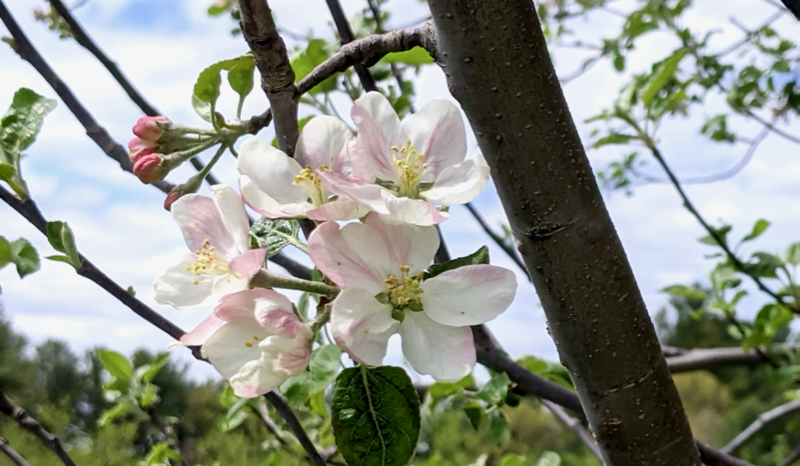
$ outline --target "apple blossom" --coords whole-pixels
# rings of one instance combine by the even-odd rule
[[[239,292],[225,296],[216,307],[211,315],[190,332],[181,338],[180,343],[187,346],[201,346],[201,354],[229,381],[237,396],[250,398],[262,395],[276,388],[293,375],[303,372],[308,366],[311,353],[311,344],[314,334],[310,326],[301,322],[293,312],[292,303],[283,295],[272,290],[258,288]]]
[[[350,175],[333,171],[324,171],[320,174],[327,188],[337,195],[351,198],[385,216],[388,221],[426,226],[437,224],[448,218],[448,214],[438,210],[435,205],[465,204],[475,198],[486,186],[489,176],[489,167],[480,154],[473,159],[464,160],[466,153],[466,134],[460,112],[453,104],[445,100],[434,100],[401,123],[390,102],[381,93],[369,92],[355,101],[351,114],[358,129],[358,135],[349,152],[354,173]]]
[[[135,135],[143,140],[156,142],[164,132],[163,126],[171,124],[170,120],[163,116],[148,116],[144,117],[141,117],[134,126],[132,130]]]
[[[163,162],[162,157],[158,154],[148,154],[146,155],[140,155],[134,163],[132,170],[135,175],[144,183],[151,183],[162,180],[169,173],[169,169]]]
[[[268,218],[283,218],[306,217],[319,221],[357,218],[369,212],[351,199],[330,199],[331,195],[320,181],[320,174],[326,172],[348,175],[351,169],[347,153],[347,143],[353,136],[346,124],[331,116],[318,116],[309,121],[299,136],[294,157],[289,157],[283,152],[255,138],[243,142],[238,159],[241,192],[248,205]]]
[[[155,280],[156,301],[163,304],[170,304],[179,309],[195,306],[216,304],[222,296],[247,289],[251,278],[261,269],[267,251],[263,249],[250,249],[249,223],[241,197],[229,186],[216,185],[212,187],[211,197],[194,194],[188,194],[175,201],[172,207],[173,218],[181,228],[188,247],[193,251]]]
[[[335,341],[356,360],[369,365],[381,365],[390,335],[400,332],[403,352],[415,370],[422,374],[429,374],[439,381],[456,381],[468,374],[476,364],[476,354],[470,326],[484,323],[498,316],[512,303],[516,289],[516,277],[510,270],[490,265],[468,265],[449,270],[428,279],[424,279],[424,271],[432,262],[440,242],[436,228],[388,224],[372,213],[364,223],[350,223],[341,228],[334,222],[325,222],[314,231],[308,242],[309,253],[316,266],[331,280],[343,288],[332,304],[331,323]]]

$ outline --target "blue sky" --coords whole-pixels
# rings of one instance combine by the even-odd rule
[[[133,285],[141,299],[187,330],[205,317],[206,310],[180,311],[153,302],[152,280],[186,250],[179,231],[162,207],[163,194],[124,173],[95,146],[63,104],[47,117],[42,134],[22,166],[34,197],[49,220],[68,220],[85,255],[123,286]],[[235,24],[228,18],[209,18],[204,12],[211,0],[92,0],[75,12],[80,22],[154,105],[178,123],[204,125],[191,109],[191,89],[197,73],[212,62],[246,53],[245,41],[228,33]],[[126,352],[142,345],[160,351],[171,341],[90,282],[75,275],[65,264],[44,261],[41,271],[21,281],[10,267],[0,271],[4,308],[18,329],[28,334],[35,343],[51,337],[66,339],[78,349],[100,344]],[[657,312],[667,300],[658,290],[667,285],[704,278],[712,264],[702,256],[711,250],[695,241],[704,232],[684,209],[670,185],[651,185],[638,188],[631,197],[616,192],[605,199],[651,313]],[[800,165],[797,148],[772,135],[766,140],[749,166],[729,182],[687,187],[688,193],[710,221],[726,220],[741,237],[759,217],[774,222],[757,247],[774,253],[800,238]],[[70,40],[62,40],[31,18],[31,0],[11,0],[8,6],[47,60],[115,139],[124,145],[140,112],[105,71],[87,52]],[[688,118],[667,123],[662,131],[663,152],[680,176],[716,173],[736,163],[746,147],[710,144],[696,133],[703,119],[725,109],[720,99],[711,99],[707,106],[692,113]],[[557,358],[535,292],[520,273],[520,291],[511,309],[489,325],[512,356],[530,354],[552,359]],[[590,129],[583,121],[611,103],[624,79],[604,63],[564,88],[568,103],[586,140]],[[716,39],[722,45],[739,37],[726,18],[733,12],[747,25],[756,25],[771,13],[745,0],[700,3],[686,20],[691,27],[724,30]],[[270,1],[280,25],[300,34],[312,29],[318,37],[332,38],[327,10],[321,0]],[[462,207],[455,206],[443,230],[453,256],[469,254],[482,244],[490,244],[493,262],[513,269],[513,264],[494,246]],[[5,47],[0,47],[0,108],[5,109],[17,87],[28,87],[51,98],[56,95],[34,70]],[[44,256],[53,253],[43,237],[5,205],[0,205],[0,234],[8,238],[27,237]],[[433,98],[449,98],[441,71],[431,65],[416,75],[417,109]],[[645,71],[653,57],[667,56],[676,44],[657,36],[645,39],[629,61],[630,71]],[[489,186],[476,203],[490,223],[498,228],[505,219],[493,186]],[[394,22],[399,25],[425,16],[424,4],[414,0],[393,0]],[[578,25],[590,36],[618,28],[619,18],[600,14]],[[567,49],[554,53],[558,71],[567,75],[579,66],[584,54]],[[623,150],[611,148],[589,153],[595,170],[618,158]],[[266,108],[266,99],[256,89],[245,105],[244,115],[258,114]],[[236,173],[232,160],[226,160],[215,171],[224,182],[235,185]],[[231,91],[223,91],[220,110],[232,117],[236,101]],[[743,302],[742,315],[752,315],[764,299],[756,294]],[[760,129],[738,118],[731,123],[744,134],[755,135]],[[192,364],[192,373],[199,379],[213,374],[205,364]],[[394,342],[388,362],[402,364],[398,342]],[[182,182],[192,170],[183,168],[170,175],[171,181]],[[361,2],[347,0],[343,4],[350,15],[360,9]],[[778,29],[794,26],[787,16],[778,23]],[[270,128],[258,136],[268,142],[273,137]],[[478,153],[474,138],[470,136],[470,154]],[[643,169],[661,176],[652,163]],[[342,99],[342,114],[350,113]]]

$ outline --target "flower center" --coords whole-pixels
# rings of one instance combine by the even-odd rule
[[[424,154],[418,153],[409,140],[403,147],[399,149],[395,146],[390,147],[393,153],[392,157],[392,161],[396,168],[400,182],[398,189],[398,195],[402,197],[416,198],[419,197],[419,185],[421,178],[421,170],[427,168],[428,164],[423,162]]]
[[[299,186],[305,190],[308,195],[311,202],[315,207],[321,205],[326,202],[329,196],[328,192],[322,185],[318,174],[308,166],[301,170],[299,174],[294,177],[293,184]],[[330,168],[326,165],[321,165],[318,170],[323,171]]]
[[[195,275],[210,274],[221,274],[230,272],[227,263],[220,258],[217,254],[214,247],[210,245],[209,239],[204,240],[201,250],[195,250],[195,255],[197,256],[197,260],[188,266],[186,270],[191,272]],[[193,284],[199,284],[198,280],[193,280]]]
[[[253,335],[252,340],[253,341],[247,340],[244,342],[244,346],[248,348],[251,348],[258,344],[259,341],[261,341],[261,338],[256,335]]]
[[[399,265],[400,276],[390,275],[384,280],[388,290],[375,296],[379,302],[393,305],[392,316],[395,320],[402,322],[406,311],[418,312],[423,310],[421,296],[424,291],[421,287],[423,272],[420,272],[413,276],[409,275],[410,267],[407,265]]]

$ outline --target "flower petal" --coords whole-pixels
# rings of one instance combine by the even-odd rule
[[[259,189],[248,176],[243,175],[239,177],[240,189],[245,202],[255,211],[268,218],[291,218],[305,215],[306,209],[312,206],[309,202],[283,204],[283,205]]]
[[[173,218],[182,230],[186,243],[190,250],[195,251],[200,250],[206,240],[214,247],[217,253],[223,257],[235,257],[240,252],[234,239],[226,225],[216,203],[209,197],[196,194],[188,194],[174,202],[171,210]]]
[[[261,288],[255,288],[234,293],[224,296],[214,310],[214,314],[221,319],[228,322],[240,322],[249,324],[258,323],[257,318],[256,308],[258,300],[263,299],[270,299],[276,296],[284,297],[275,291]]]
[[[327,171],[322,171],[320,175],[324,186],[336,195],[348,198],[356,201],[366,206],[373,211],[385,214],[389,213],[384,202],[382,193],[387,189],[376,184],[368,182],[360,178]]]
[[[334,338],[338,345],[352,356],[356,361],[373,366],[381,365],[386,354],[388,340],[398,330],[399,322],[391,317],[391,304],[382,304],[375,299],[374,294],[362,289],[354,288],[349,288],[342,291],[333,302],[331,318],[331,326]]]
[[[398,116],[388,99],[378,92],[369,92],[355,101],[351,111],[351,116],[357,127],[358,131],[357,139],[365,157],[365,163],[371,173],[378,177],[387,181],[398,182],[399,180],[392,158],[391,145],[402,146],[405,142]]]
[[[261,249],[253,249],[245,252],[234,258],[229,264],[229,268],[233,272],[241,277],[251,278],[254,275],[262,268],[267,253],[267,249],[263,248]]]
[[[307,211],[307,215],[310,219],[322,222],[327,221],[346,220],[360,218],[366,215],[370,212],[368,208],[351,199],[337,199]]]
[[[339,157],[345,148],[345,144],[354,136],[347,125],[337,118],[323,115],[312,118],[303,129],[298,139],[295,152],[295,159],[303,167],[307,166],[316,171],[322,166],[326,166],[330,169],[337,171],[336,166],[341,164]]]
[[[305,202],[309,196],[301,187],[294,184],[294,176],[298,174],[302,168],[297,162],[281,151],[255,138],[243,142],[238,159],[238,168],[241,175],[247,176],[256,188],[280,204],[287,204]],[[249,204],[253,202],[243,190],[245,197]]]
[[[243,253],[249,249],[250,241],[250,237],[249,233],[250,225],[241,196],[232,188],[226,185],[216,185],[211,187],[212,194],[211,197],[220,214],[222,222],[237,248],[237,253]]]
[[[230,294],[239,292],[248,289],[250,280],[250,277],[241,277],[231,273],[223,273],[215,276],[211,292],[212,292],[213,302],[217,302],[220,298]]]
[[[266,358],[262,355],[261,359],[249,361],[242,365],[239,369],[228,381],[233,389],[235,395],[244,398],[253,398],[258,397],[275,389],[288,379],[289,375],[282,371],[276,369],[274,363]]]
[[[359,287],[371,292],[373,296],[385,289],[384,281],[392,271],[392,265],[386,245],[381,237],[375,230],[361,223],[349,223],[340,230],[339,225],[334,222],[326,222],[317,228],[311,235],[308,242],[309,255],[316,266],[329,278],[341,287]]]
[[[455,105],[447,100],[438,99],[430,102],[418,112],[406,118],[402,125],[404,133],[408,135],[417,151],[425,155],[423,161],[428,164],[428,170],[436,176],[446,168],[462,162],[466,154],[466,132],[461,113]]]
[[[308,366],[311,354],[311,333],[301,333],[296,336],[291,337],[279,336],[270,336],[259,345],[264,353],[265,357],[271,362],[276,371],[286,374],[287,376],[296,375],[304,371]]]
[[[371,227],[380,235],[387,246],[392,263],[392,270],[396,272],[397,265],[406,265],[410,266],[410,274],[413,275],[420,271],[424,270],[431,264],[440,245],[440,237],[435,227],[420,227],[406,224],[398,225],[388,224],[381,220],[379,215],[372,214],[367,217],[365,224]]]
[[[218,297],[211,294],[216,276],[210,275],[196,275],[187,269],[197,260],[197,256],[193,254],[188,254],[177,264],[169,268],[155,280],[155,300],[161,304],[169,304],[179,309],[195,306],[215,304]]]
[[[225,321],[217,317],[213,311],[210,315],[191,331],[183,335],[180,339],[180,344],[186,346],[198,346],[202,345],[220,328],[225,325]]]
[[[381,193],[384,202],[389,213],[384,219],[388,223],[403,223],[421,226],[428,226],[435,225],[449,218],[449,214],[444,212],[440,212],[434,205],[424,200],[399,197],[386,190]]]
[[[430,189],[419,194],[430,203],[445,205],[464,204],[471,201],[477,197],[487,185],[491,170],[481,154],[474,158],[446,168],[440,172]]]
[[[441,324],[455,326],[479,325],[493,319],[506,310],[514,299],[517,286],[515,274],[507,269],[490,265],[481,264],[460,267],[443,273],[423,282],[422,287],[425,291],[421,296],[424,312],[432,319]]]
[[[254,336],[258,337],[260,342],[269,336],[265,329],[253,319],[252,321],[238,320],[226,324],[210,337],[202,348],[202,355],[210,361],[221,375],[230,381],[247,363],[260,361],[263,352],[254,341]]]
[[[476,363],[476,353],[471,329],[467,327],[452,327],[440,324],[432,320],[423,312],[407,312],[399,330],[401,335],[403,352],[413,368],[420,374],[430,375],[439,382],[454,382],[460,380],[471,372]]]

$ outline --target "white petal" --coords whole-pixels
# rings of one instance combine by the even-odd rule
[[[316,266],[329,278],[341,287],[358,287],[370,291],[374,295],[384,290],[385,286],[384,281],[393,271],[387,247],[378,233],[370,227],[360,223],[349,223],[340,230],[336,222],[326,222],[317,228],[312,234],[308,242],[309,255]]]
[[[212,290],[216,276],[207,274],[197,275],[186,269],[197,260],[197,255],[189,254],[182,259],[179,263],[169,268],[155,280],[155,300],[162,304],[169,304],[179,309],[195,306],[216,304],[217,299],[222,296],[212,296]]]
[[[513,301],[517,287],[516,276],[510,270],[495,266],[482,264],[464,266],[443,273],[423,282],[422,287],[425,291],[421,296],[424,312],[432,319],[444,325],[459,326],[479,325],[493,319],[506,310]]]
[[[249,249],[250,241],[249,231],[250,225],[241,196],[233,189],[226,185],[216,185],[211,187],[212,194],[211,196],[221,216],[222,221],[238,250],[238,253],[243,253]]]
[[[209,197],[196,194],[190,194],[180,198],[173,203],[171,210],[173,218],[182,230],[186,243],[190,250],[195,251],[200,250],[207,239],[212,247],[223,257],[236,256],[239,252],[238,247],[226,225],[221,214],[214,201]]]
[[[392,264],[392,270],[396,271],[396,267],[400,265],[406,265],[410,267],[410,274],[413,275],[420,271],[424,270],[431,264],[440,245],[440,237],[435,227],[420,227],[406,224],[390,225],[381,220],[377,214],[372,214],[367,217],[365,224],[371,227],[380,235],[388,248]]]
[[[351,116],[358,129],[358,142],[366,157],[365,161],[371,173],[386,181],[399,182],[395,167],[392,161],[392,155],[391,146],[395,145],[399,147],[405,144],[399,119],[394,109],[388,99],[378,92],[369,92],[355,101],[351,111]]]
[[[280,204],[300,203],[308,199],[308,195],[301,187],[293,184],[295,176],[301,171],[302,167],[294,160],[281,151],[255,138],[243,142],[238,159],[238,168],[241,175],[247,176],[256,188]],[[252,203],[251,199],[243,192],[248,203]]]
[[[229,269],[240,277],[245,277],[250,278],[258,272],[264,264],[264,262],[267,252],[266,248],[260,249],[253,249],[245,252],[233,258],[229,263]]]
[[[261,288],[255,288],[234,293],[224,296],[216,307],[214,312],[217,317],[227,322],[239,322],[243,325],[258,325],[256,309],[260,299],[269,299],[276,295],[283,296],[274,291]]]
[[[404,223],[421,226],[428,226],[435,225],[449,218],[449,214],[440,211],[432,204],[424,200],[399,197],[387,191],[382,191],[383,200],[389,213],[384,219],[389,223]]]
[[[490,169],[482,155],[477,155],[474,159],[466,160],[456,165],[445,168],[438,176],[429,190],[419,193],[423,198],[432,203],[444,205],[463,204],[471,201],[477,197],[487,185],[490,174]]]
[[[270,336],[259,345],[265,354],[265,358],[271,361],[276,371],[285,373],[287,376],[296,375],[304,371],[308,366],[311,354],[311,334],[300,333],[293,337],[277,336]]]
[[[308,122],[299,136],[295,152],[295,158],[300,165],[304,167],[308,166],[316,171],[323,165],[335,170],[339,156],[345,148],[345,144],[354,136],[347,125],[337,118],[330,116],[316,116]]]
[[[216,316],[217,315],[213,312],[196,327],[191,331],[183,335],[180,339],[180,344],[186,346],[199,346],[203,344],[220,328],[225,325],[225,321]]]
[[[424,162],[428,164],[428,169],[437,175],[447,167],[457,164],[464,160],[466,153],[466,133],[461,114],[457,107],[449,101],[438,99],[430,102],[418,112],[406,118],[403,123],[402,128],[411,140],[413,145],[418,152],[425,155]]]
[[[324,186],[333,193],[342,197],[351,199],[369,208],[370,210],[384,214],[388,214],[389,212],[385,204],[383,194],[387,189],[375,184],[353,176],[349,176],[337,173],[324,171],[319,174],[321,178]]]
[[[454,382],[460,380],[472,371],[476,362],[476,353],[471,329],[467,327],[453,327],[442,325],[433,321],[423,312],[407,312],[400,328],[403,352],[413,368],[420,374],[430,375],[439,382]]]
[[[202,347],[202,355],[208,359],[222,376],[229,380],[237,374],[247,362],[261,360],[262,352],[257,343],[267,338],[269,334],[254,319],[250,322],[237,320],[226,324],[214,333]]]
[[[275,368],[273,361],[267,359],[262,355],[261,359],[249,361],[242,365],[234,376],[229,379],[230,383],[235,395],[244,398],[253,398],[258,397],[273,390],[286,381],[290,377],[286,373]]]
[[[327,221],[346,220],[364,217],[371,211],[368,208],[351,199],[338,199],[326,203],[320,206],[307,211],[308,218],[319,221]]]
[[[374,366],[381,365],[385,356],[389,338],[398,330],[399,322],[391,317],[391,305],[378,302],[370,292],[355,288],[350,288],[342,291],[333,302],[331,321],[333,336],[339,346],[349,353],[357,361]]]
[[[252,209],[268,218],[290,218],[304,216],[306,209],[312,207],[312,204],[304,201],[299,203],[282,204],[268,195],[257,187],[248,176],[242,175],[239,180],[241,192],[245,201]]]

